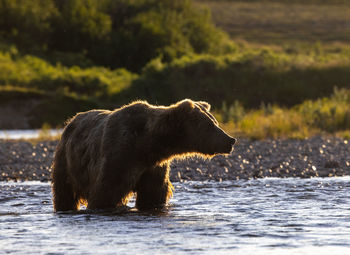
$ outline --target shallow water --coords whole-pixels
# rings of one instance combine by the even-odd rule
[[[40,129],[28,129],[26,130],[0,130],[0,139],[29,139],[38,138],[43,131]],[[62,133],[62,129],[51,129],[46,131],[45,131],[47,135],[52,136],[56,136]]]
[[[350,254],[350,177],[341,178],[289,179],[262,179],[247,181],[201,183],[197,182],[175,183],[175,192],[169,207],[161,213],[140,213],[135,210],[122,213],[103,213],[57,214],[53,213],[49,184],[36,182],[12,183],[0,182],[0,253],[43,254],[135,254],[333,254]],[[129,205],[134,206],[132,201]]]

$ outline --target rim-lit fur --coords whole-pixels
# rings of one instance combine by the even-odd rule
[[[218,127],[218,123],[209,112],[211,106],[205,102],[196,102],[186,99],[168,107],[162,106],[154,106],[142,101],[135,102],[113,111],[99,110],[94,110],[78,114],[69,121],[65,128],[60,141],[57,147],[53,164],[52,181],[53,199],[55,211],[78,210],[81,203],[85,203],[91,209],[98,209],[113,208],[119,205],[125,205],[132,194],[136,192],[136,207],[140,209],[151,209],[164,206],[167,202],[172,193],[172,186],[169,180],[169,161],[176,156],[184,156],[194,153],[209,157],[221,153],[230,153],[235,140]]]

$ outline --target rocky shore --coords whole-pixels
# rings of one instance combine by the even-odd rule
[[[206,160],[199,158],[190,158],[178,160],[174,160],[171,165],[171,180],[180,182],[192,180],[197,181],[211,180],[216,181],[272,177],[298,177],[302,178],[321,177],[339,176],[350,175],[350,141],[339,138],[319,137],[313,137],[313,138],[302,140],[279,139],[275,140],[270,139],[261,141],[252,141],[245,139],[240,139],[236,145],[234,151],[228,156],[216,156],[210,160]],[[0,140],[0,181],[6,181],[11,180],[18,181],[29,180],[50,181],[51,170],[50,169],[57,141],[45,141],[33,143],[27,141],[5,140]]]

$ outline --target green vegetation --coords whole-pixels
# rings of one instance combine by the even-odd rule
[[[10,52],[0,53],[0,85],[13,85],[13,86],[39,90],[50,93],[53,92],[61,94],[66,93],[73,94],[80,97],[86,96],[94,98],[102,98],[114,93],[117,93],[129,85],[131,80],[138,76],[124,69],[111,70],[107,68],[101,67],[79,68],[78,66],[68,67],[58,64],[54,66],[44,60],[30,55],[20,56],[15,48],[11,48]]]
[[[327,5],[334,4],[338,5],[339,4],[347,4],[348,2],[348,0],[291,0],[293,1],[287,0],[196,0],[199,2],[226,2],[235,3],[239,2],[256,3],[263,3],[267,4],[274,3],[284,3],[289,4],[302,3],[306,5],[315,4],[321,5],[325,4]]]
[[[147,65],[139,79],[136,79],[128,90],[121,92],[119,100],[131,100],[136,95],[155,103],[167,104],[188,96],[196,100],[200,99],[209,101],[215,107],[221,107],[223,101],[230,105],[238,99],[246,108],[259,107],[261,103],[274,103],[285,106],[292,106],[305,100],[331,95],[334,86],[345,87],[350,83],[349,71],[350,63],[350,54],[320,54],[314,53],[307,55],[301,54],[293,55],[277,53],[267,49],[261,50],[247,50],[233,54],[218,57],[206,55],[186,56],[170,63],[164,64],[157,59]]]
[[[230,51],[230,42],[225,34],[216,28],[211,22],[210,12],[206,9],[199,10],[194,8],[189,0],[116,0],[104,0],[98,1],[86,0],[0,0],[0,38],[15,44],[23,52],[33,54],[47,58],[51,62],[58,61],[64,64],[71,64],[85,66],[90,64],[106,66],[113,68],[123,67],[133,71],[139,72],[145,64],[155,57],[161,56],[164,61],[170,61],[175,58],[188,54],[197,53],[207,53],[220,54]],[[75,58],[69,57],[71,52]],[[79,61],[72,64],[72,60]]]
[[[334,92],[331,96],[312,101],[308,100],[291,108],[282,108],[276,105],[263,105],[257,110],[249,110],[245,109],[237,102],[229,107],[224,105],[221,110],[216,114],[218,119],[224,122],[223,126],[233,134],[248,137],[255,139],[261,139],[271,137],[303,138],[318,134],[322,134],[333,133],[348,139],[350,138],[350,134],[349,130],[350,124],[350,90],[340,89],[335,88]]]
[[[285,0],[251,0],[247,1],[229,0],[195,0],[199,6],[209,6],[212,12],[213,20],[217,26],[225,30],[229,34],[232,39],[255,47],[264,45],[268,45],[283,51],[307,51],[315,42],[319,41],[324,45],[326,50],[333,51],[338,51],[344,48],[349,48],[350,44],[350,27],[347,25],[350,21],[350,2],[345,0],[305,0],[307,1],[295,0],[291,1]]]
[[[324,132],[346,135],[350,133],[349,109],[350,59],[350,30],[343,25],[350,21],[349,15],[350,5],[342,1],[335,2],[316,0],[305,3],[297,1],[290,4],[283,0],[245,1],[233,1],[197,0],[194,4],[189,0],[101,0],[0,0],[0,106],[21,104],[28,105],[26,114],[31,127],[40,127],[46,123],[53,127],[62,126],[65,120],[77,112],[95,108],[113,108],[137,99],[143,99],[155,104],[169,104],[184,98],[210,101],[217,117],[231,132],[254,138],[277,137],[303,137]],[[212,23],[210,10],[217,25],[228,33],[223,32]]]

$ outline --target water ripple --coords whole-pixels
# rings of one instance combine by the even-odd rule
[[[49,184],[35,182],[13,183],[0,183],[0,245],[4,253],[36,254],[40,253],[51,254],[68,253],[91,254],[97,252],[105,254],[115,253],[122,254],[138,253],[147,254],[228,254],[232,253],[239,254],[306,254],[319,253],[318,247],[323,247],[321,255],[340,250],[342,255],[349,253],[350,247],[350,178],[283,179],[265,179],[230,182],[199,182],[175,183],[176,190],[169,206],[163,210],[152,212],[139,212],[133,208],[134,200],[128,207],[111,211],[96,211],[84,210],[79,212],[53,213]]]

